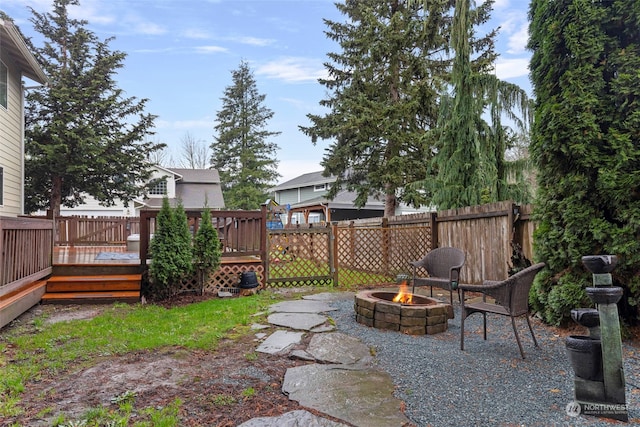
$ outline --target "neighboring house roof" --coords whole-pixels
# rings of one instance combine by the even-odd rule
[[[0,38],[2,49],[8,53],[19,67],[23,75],[38,83],[44,84],[48,79],[35,57],[31,52],[18,28],[10,21],[6,19],[0,19]]]
[[[271,192],[298,188],[305,187],[322,184],[335,182],[336,178],[334,175],[327,177],[323,176],[323,171],[316,172],[312,172],[304,174],[278,185],[278,186],[271,188]]]
[[[220,177],[218,171],[215,169],[196,169],[174,168],[169,168],[168,170],[174,173],[181,176],[181,181],[185,183],[207,183],[205,184],[215,183],[220,184]]]
[[[354,202],[357,197],[357,193],[345,190],[341,190],[333,200],[328,200],[326,196],[322,196],[306,200],[302,202],[293,204],[290,205],[291,210],[302,208],[322,205],[327,206],[331,209],[355,209]],[[379,210],[384,211],[384,202],[370,196],[365,204],[366,205],[359,209],[374,210]]]
[[[174,175],[176,182],[176,198],[170,199],[170,203],[175,206],[179,200],[186,210],[200,210],[206,205],[213,209],[219,209],[224,208],[224,202],[219,174],[217,170],[213,169],[193,169],[171,168],[162,168]],[[162,205],[162,198],[158,197],[146,199],[140,203],[149,208],[160,208]]]

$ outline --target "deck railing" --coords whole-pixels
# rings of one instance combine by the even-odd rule
[[[261,210],[250,211],[226,210],[211,210],[212,225],[217,229],[222,246],[222,257],[258,257],[266,263],[267,232],[266,225],[267,207],[262,205]],[[140,213],[140,259],[143,266],[149,257],[149,241],[155,229],[155,218],[160,210],[154,209],[142,209]],[[197,210],[187,210],[186,213],[191,232],[195,235],[198,229],[201,218],[202,212]]]
[[[19,288],[23,285],[38,280],[51,274],[52,268],[53,234],[53,221],[44,219],[0,217],[0,296],[10,293]]]

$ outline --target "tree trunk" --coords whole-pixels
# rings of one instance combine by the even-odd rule
[[[394,193],[389,193],[385,195],[384,216],[386,219],[395,215],[395,211],[397,204],[397,199]]]
[[[54,176],[52,179],[52,185],[50,201],[50,209],[54,217],[55,218],[60,216],[60,211],[62,196],[62,190],[63,178],[59,176]]]

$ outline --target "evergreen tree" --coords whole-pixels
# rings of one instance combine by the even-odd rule
[[[530,68],[536,101],[536,109],[531,148],[532,155],[538,166],[538,189],[535,217],[540,223],[535,235],[536,257],[547,263],[547,274],[535,284],[532,294],[532,302],[548,322],[557,324],[569,319],[571,309],[591,304],[583,289],[591,284],[591,277],[581,264],[581,256],[593,254],[615,254],[621,259],[613,274],[614,284],[625,287],[625,296],[620,304],[622,317],[628,320],[637,320],[637,306],[640,295],[640,128],[640,3],[636,0],[592,1],[588,0],[533,0],[530,6],[530,32],[529,47],[533,52]]]
[[[193,257],[191,241],[192,239],[186,215],[182,205],[178,204],[175,208],[171,208],[168,198],[164,197],[161,209],[156,218],[156,229],[153,238],[150,243],[150,252],[152,256],[152,260],[149,270],[151,282],[151,296],[157,299],[164,299],[176,294],[180,289],[182,280],[193,273]]]
[[[222,108],[217,114],[216,136],[211,148],[213,153],[211,165],[219,171],[226,207],[230,209],[258,209],[267,198],[268,190],[278,178],[276,152],[279,147],[268,139],[281,133],[266,130],[267,123],[275,114],[263,104],[267,95],[259,94],[255,79],[247,63],[242,61],[237,69],[232,72],[233,84],[225,89]]]
[[[122,68],[126,54],[108,49],[111,38],[101,42],[86,26],[87,22],[69,18],[67,9],[71,5],[79,5],[78,0],[54,0],[52,13],[41,14],[32,9],[34,29],[44,36],[44,47],[33,48],[50,80],[48,85],[28,92],[26,114],[25,211],[29,212],[48,207],[57,217],[61,205],[72,207],[83,202],[83,193],[89,194],[108,206],[118,199],[129,201],[142,193],[139,182],[146,182],[151,173],[146,160],[148,153],[160,149],[163,145],[143,141],[151,132],[154,116],[143,113],[147,99],[125,98],[113,79],[118,69]]]
[[[349,0],[335,5],[348,20],[344,23],[326,20],[327,36],[340,44],[342,52],[328,54],[330,62],[324,64],[330,77],[318,81],[328,89],[329,97],[319,103],[330,110],[326,115],[307,115],[313,125],[299,128],[316,143],[318,139],[334,140],[321,162],[326,175],[333,174],[338,178],[327,195],[332,198],[343,188],[357,192],[356,206],[363,207],[370,195],[383,196],[385,203],[385,216],[393,216],[398,202],[404,201],[417,205],[424,201],[407,187],[407,183],[422,180],[426,177],[426,165],[433,152],[424,141],[425,131],[436,125],[439,97],[448,63],[441,58],[446,46],[450,19],[446,14],[450,1],[430,2],[425,8],[417,4],[409,8],[404,0]],[[423,27],[423,18],[428,23]]]
[[[213,227],[211,217],[211,211],[206,205],[202,213],[202,217],[194,242],[194,261],[198,269],[201,291],[203,291],[206,283],[206,278],[213,272],[219,268],[222,252],[219,238],[217,230]]]
[[[514,198],[521,203],[527,202],[529,197],[529,185],[523,172],[528,167],[524,161],[507,162],[504,156],[510,144],[508,128],[502,124],[502,115],[508,116],[520,130],[527,130],[529,102],[526,92],[517,86],[497,79],[493,71],[495,56],[492,41],[483,55],[472,62],[472,57],[478,53],[472,50],[473,25],[488,22],[493,1],[487,1],[477,8],[471,8],[471,0],[456,1],[451,36],[451,46],[454,56],[450,80],[453,96],[445,95],[441,103],[439,127],[433,132],[437,142],[437,153],[433,162],[436,179],[426,181],[427,193],[433,195],[431,202],[440,209],[448,209],[500,201]],[[492,40],[496,32],[492,32],[486,40]],[[523,114],[524,119],[519,116],[518,112]]]

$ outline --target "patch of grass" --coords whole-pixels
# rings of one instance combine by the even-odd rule
[[[246,398],[250,398],[254,396],[255,394],[255,389],[252,387],[248,387],[242,391],[242,396]]]
[[[4,338],[0,355],[0,418],[14,416],[20,413],[19,400],[27,382],[63,372],[71,366],[75,368],[91,366],[101,356],[117,355],[137,351],[177,346],[187,349],[215,350],[219,341],[233,333],[239,336],[250,332],[249,323],[256,321],[254,314],[264,310],[275,301],[271,292],[262,292],[254,296],[230,299],[215,299],[169,309],[154,305],[139,305],[115,304],[104,310],[102,314],[90,320],[74,320],[50,324],[37,322],[38,329],[27,333],[21,333],[22,327],[10,329]]]
[[[135,427],[174,427],[179,425],[179,419],[178,414],[182,401],[178,398],[165,408],[148,408],[141,410],[136,418],[137,422],[130,424],[134,406],[133,397],[135,393],[126,392],[120,396],[124,400],[120,402],[118,410],[112,410],[107,407],[99,406],[89,409],[80,419],[74,420],[67,420],[63,413],[58,415],[51,425],[58,427],[123,427],[131,425]]]
[[[236,403],[236,399],[232,396],[228,394],[217,394],[212,396],[212,401],[215,405],[220,406],[228,406],[232,405]]]
[[[256,352],[250,352],[252,353],[248,353],[244,356],[247,361],[254,361],[258,359],[258,353]]]

